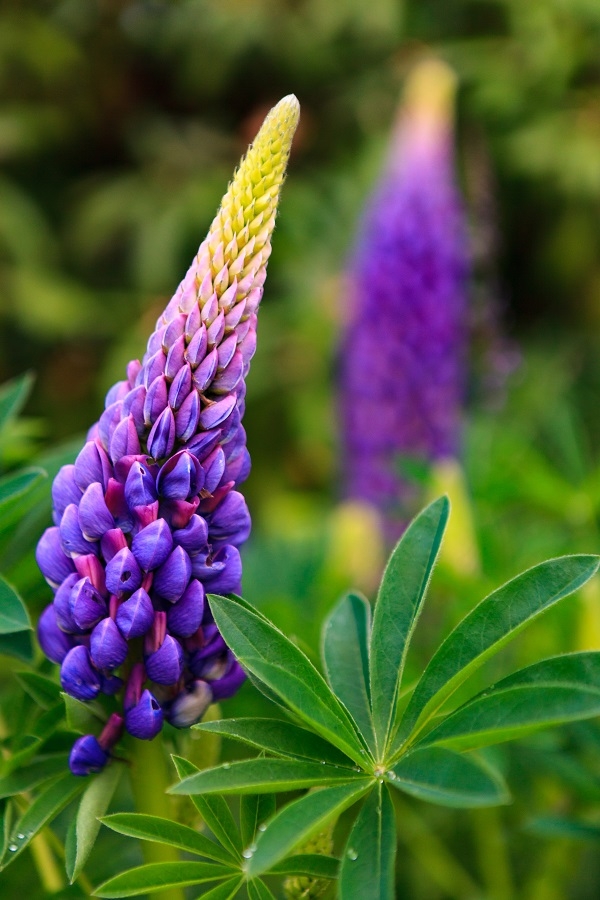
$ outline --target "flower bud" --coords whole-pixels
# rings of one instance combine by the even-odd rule
[[[159,495],[168,499],[185,500],[194,495],[198,494],[204,485],[205,473],[195,456],[184,449],[170,458],[162,467],[157,478],[156,484]]]
[[[112,593],[116,594],[135,591],[140,587],[142,580],[142,573],[134,555],[129,548],[126,547],[119,551],[106,565],[106,587]]]
[[[45,608],[40,617],[37,628],[37,635],[40,646],[47,657],[54,662],[60,664],[74,644],[73,638],[59,627],[56,610],[54,604],[50,604]]]
[[[190,579],[192,568],[190,558],[182,546],[177,546],[170,554],[166,561],[156,571],[153,584],[154,591],[164,599],[170,602],[175,602],[181,597]]]
[[[163,713],[160,705],[150,691],[145,689],[138,702],[125,712],[125,727],[132,736],[142,740],[151,740],[160,732],[163,722]]]
[[[83,577],[74,584],[70,593],[69,602],[72,619],[81,631],[86,631],[90,629],[106,615],[107,609],[105,601],[88,577]]]
[[[175,441],[175,422],[172,410],[167,406],[156,421],[153,426],[148,437],[148,452],[156,460],[161,459],[170,455],[173,449]]]
[[[105,532],[114,527],[114,520],[106,504],[104,497],[104,489],[100,483],[96,482],[88,486],[81,499],[79,506],[79,523],[84,536],[88,541],[99,540]]]
[[[55,526],[45,530],[36,548],[36,561],[46,580],[52,587],[56,588],[76,569],[70,557],[65,554],[62,545],[59,528]]]
[[[167,719],[174,727],[181,728],[189,727],[199,722],[213,700],[211,687],[204,681],[196,680],[179,693],[167,707],[165,713]]]
[[[96,737],[90,734],[82,736],[76,740],[72,748],[69,759],[69,767],[73,775],[82,776],[100,772],[104,767],[109,759],[108,754],[100,745]]]
[[[100,691],[100,681],[98,672],[93,668],[87,647],[81,645],[72,648],[67,654],[62,663],[60,675],[61,684],[64,691],[74,698],[84,702],[94,699]]]
[[[183,665],[183,651],[181,646],[175,638],[167,634],[159,648],[145,657],[145,665],[147,674],[150,679],[158,684],[171,685],[177,682],[181,676]]]
[[[189,637],[197,631],[202,621],[205,607],[205,594],[203,586],[199,581],[194,579],[189,584],[181,598],[167,610],[167,628],[174,634],[180,637]]]
[[[144,589],[140,588],[127,600],[120,605],[116,614],[116,623],[123,637],[128,640],[145,635],[152,625],[154,617],[154,610],[150,598]]]
[[[173,547],[173,539],[170,528],[164,519],[158,519],[140,530],[133,539],[131,549],[141,569],[147,572],[157,568],[165,562]]]

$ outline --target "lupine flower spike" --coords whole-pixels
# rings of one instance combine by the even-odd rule
[[[400,476],[400,457],[416,457],[430,461],[454,456],[458,451],[465,375],[467,244],[463,213],[453,174],[452,123],[453,73],[442,62],[429,60],[418,65],[409,78],[384,173],[368,205],[349,268],[350,313],[341,348],[341,411],[346,497],[371,503],[383,514],[390,539],[396,539],[406,515],[411,488]]]
[[[113,715],[99,738],[87,734],[75,743],[69,760],[72,772],[79,775],[102,769],[123,728],[136,737],[150,740],[160,731],[165,720],[180,728],[198,722],[211,702],[230,697],[243,682],[245,675],[220,635],[204,598],[207,592],[239,592],[241,578],[240,545],[247,539],[251,523],[244,497],[237,489],[249,474],[250,464],[243,425],[245,380],[256,345],[256,314],[262,295],[279,195],[300,108],[295,97],[290,95],[272,109],[238,169],[194,261],[156,325],[142,360],[129,363],[126,378],[108,391],[105,408],[74,464],[62,467],[52,486],[54,526],[45,531],[37,547],[37,562],[56,596],[40,617],[37,637],[48,658],[61,665],[60,682],[67,693],[85,703],[101,693],[122,695],[123,713]]]

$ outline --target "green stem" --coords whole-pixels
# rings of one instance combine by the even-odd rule
[[[131,738],[129,743],[130,755],[130,777],[136,812],[167,818],[171,818],[171,798],[165,792],[175,779],[169,776],[163,743],[160,735],[151,741],[144,741]],[[176,848],[160,843],[144,841],[142,847],[145,863],[178,862],[180,858]],[[184,900],[184,891],[179,888],[170,888],[154,894],[155,900]]]

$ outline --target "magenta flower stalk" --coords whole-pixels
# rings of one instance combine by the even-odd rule
[[[388,162],[364,214],[348,273],[351,308],[341,347],[340,404],[344,465],[344,489],[346,497],[367,502],[381,511],[389,537],[396,539],[402,528],[411,487],[399,474],[402,456],[431,461],[454,456],[459,448],[465,377],[468,254],[463,210],[454,180],[450,107],[454,78],[441,62],[427,61],[418,65],[407,83],[406,99],[392,139]]]
[[[83,703],[103,694],[122,694],[122,713],[113,715],[99,738],[89,734],[76,741],[69,760],[72,773],[79,775],[102,769],[123,729],[139,739],[152,740],[166,721],[180,728],[198,722],[211,702],[232,696],[244,680],[244,673],[219,634],[205,599],[207,593],[240,592],[242,570],[239,549],[249,535],[251,523],[245,499],[238,489],[251,470],[244,428],[245,380],[256,345],[256,313],[262,296],[278,200],[300,107],[292,95],[272,109],[238,169],[192,265],[156,325],[142,360],[129,363],[126,378],[109,389],[105,408],[73,465],[63,466],[52,485],[54,526],[45,531],[37,546],[37,563],[56,595],[39,620],[39,644],[50,659],[59,664],[62,688]]]

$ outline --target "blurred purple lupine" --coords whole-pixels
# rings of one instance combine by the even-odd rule
[[[412,487],[400,475],[401,456],[429,461],[455,456],[459,447],[466,361],[468,249],[463,212],[453,173],[451,106],[454,76],[443,63],[429,60],[417,66],[408,80],[404,104],[393,136],[385,170],[366,208],[349,268],[350,315],[345,327],[340,356],[340,396],[345,496],[370,503],[382,513],[389,538],[396,539],[402,528]]]
[[[244,673],[220,636],[205,599],[205,594],[239,592],[241,581],[240,545],[249,537],[250,518],[244,498],[236,489],[249,475],[250,463],[243,425],[245,379],[256,345],[256,310],[261,299],[277,205],[299,109],[294,96],[285,98],[271,111],[235,175],[196,259],[157,323],[143,360],[129,363],[126,378],[108,391],[105,409],[74,464],[61,468],[52,489],[54,526],[46,530],[37,547],[37,562],[56,595],[37,625],[39,641],[48,658],[61,665],[61,685],[66,692],[82,702],[123,690],[123,715],[114,712],[100,736],[86,735],[76,741],[69,760],[72,773],[81,775],[102,769],[124,728],[136,738],[150,740],[161,730],[164,719],[181,728],[198,721],[212,702],[232,696],[244,680]]]

